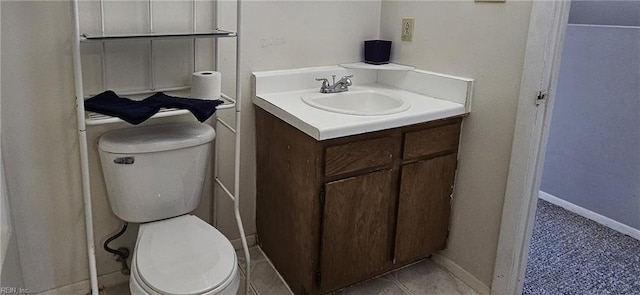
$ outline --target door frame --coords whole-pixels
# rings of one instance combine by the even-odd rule
[[[532,233],[538,194],[555,95],[565,32],[567,28],[570,0],[558,1],[534,1],[532,8],[517,110],[513,143],[499,237],[491,289],[491,294],[503,295],[522,294],[529,247]],[[539,90],[547,93],[545,100],[537,102]]]

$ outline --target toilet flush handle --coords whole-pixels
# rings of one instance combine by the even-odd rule
[[[114,163],[119,164],[129,165],[134,163],[135,161],[135,157],[133,156],[129,156],[125,157],[121,157],[114,159]]]

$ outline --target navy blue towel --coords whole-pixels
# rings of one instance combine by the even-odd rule
[[[120,118],[129,123],[136,125],[148,119],[156,113],[162,108],[172,108],[187,109],[201,122],[205,121],[216,111],[216,107],[224,102],[220,100],[208,100],[173,97],[160,92],[155,94],[140,101],[137,101],[126,98],[120,97],[112,91],[108,90],[95,96],[85,100],[85,109],[90,111]]]
[[[224,102],[221,100],[207,100],[191,98],[185,98],[170,96],[160,92],[145,99],[144,101],[148,101],[154,104],[158,104],[168,108],[176,108],[189,110],[197,119],[198,121],[203,122],[213,115],[217,106]]]
[[[125,121],[135,125],[139,124],[152,116],[160,110],[161,106],[142,101],[137,101],[126,98],[120,97],[112,91],[108,90],[95,96],[85,100],[85,109],[89,111],[120,118]]]

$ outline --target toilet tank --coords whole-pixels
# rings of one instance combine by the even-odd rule
[[[210,143],[215,137],[215,132],[211,126],[198,123],[173,123],[108,131],[99,138],[99,155],[110,204],[113,212],[122,220],[137,223],[153,221],[181,215],[194,210],[199,205],[211,147]]]

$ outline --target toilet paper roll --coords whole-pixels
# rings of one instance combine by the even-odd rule
[[[221,73],[214,71],[200,71],[192,73],[191,96],[193,98],[208,99],[212,100],[220,98],[221,88]]]

